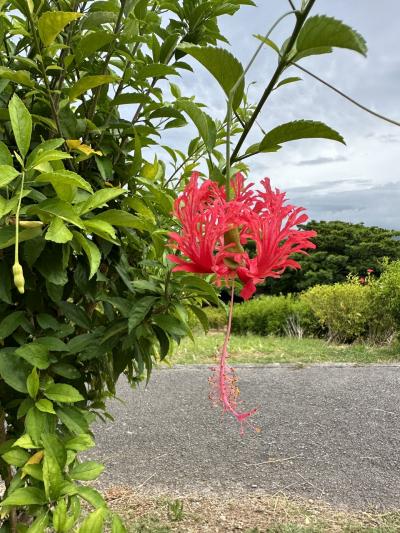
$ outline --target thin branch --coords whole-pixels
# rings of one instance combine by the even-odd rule
[[[313,73],[307,69],[294,62],[289,63],[326,86],[356,106],[370,114],[387,122],[395,125],[400,127],[400,122],[380,114],[368,108],[359,102],[347,95],[337,88]]]
[[[293,10],[297,9],[296,8],[293,2],[291,1],[293,0],[288,0],[290,5]]]
[[[297,12],[297,19],[295,27],[289,40],[284,54],[281,58],[275,71],[258,104],[238,141],[238,142],[231,155],[231,163],[235,162],[239,152],[251,129],[273,89],[281,74],[287,65],[286,58],[292,49],[303,25],[316,0],[309,0],[309,1],[303,12]]]

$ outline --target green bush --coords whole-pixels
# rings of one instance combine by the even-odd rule
[[[300,336],[304,333],[309,335],[314,333],[318,327],[318,323],[306,303],[301,301],[294,297],[290,296],[264,296],[239,304],[235,305],[232,327],[232,332],[240,334],[252,333],[260,335],[278,335],[295,334]]]
[[[312,288],[300,296],[300,302],[304,302],[312,311],[322,327],[326,329],[328,339],[340,342],[366,341],[370,343],[380,343],[390,341],[400,326],[400,262],[398,261],[390,264],[378,281],[372,276],[367,277],[363,285],[356,276],[349,276],[346,282],[329,285],[319,285]]]
[[[210,329],[215,329],[219,330],[224,328],[227,323],[227,313],[225,308],[219,307],[208,307],[204,309],[208,319]]]

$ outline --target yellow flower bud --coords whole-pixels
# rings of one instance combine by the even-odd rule
[[[24,286],[25,288],[25,281],[22,267],[19,263],[15,263],[12,268],[14,277],[14,283],[19,293],[23,294],[25,291]]]
[[[19,226],[21,227],[28,228],[32,228],[41,227],[43,226],[43,222],[39,221],[32,221],[24,220],[20,220],[19,222]]]

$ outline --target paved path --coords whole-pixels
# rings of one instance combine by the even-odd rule
[[[280,491],[358,508],[377,507],[400,507],[400,366],[382,365],[361,366],[319,365],[300,368],[285,366],[242,367],[238,369],[243,399],[249,407],[260,405],[257,423],[263,429],[259,435],[249,432],[241,438],[236,422],[228,417],[221,419],[219,411],[211,407],[208,400],[208,369],[204,367],[179,367],[155,372],[148,388],[132,391],[124,381],[119,388],[119,395],[125,403],[113,401],[110,408],[116,423],[96,426],[97,450],[90,455],[106,462],[107,471],[102,477],[102,484],[106,486],[119,484],[184,492],[240,491],[274,493]]]

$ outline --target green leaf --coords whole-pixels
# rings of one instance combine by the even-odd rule
[[[30,454],[22,448],[14,447],[11,450],[1,455],[2,458],[7,464],[18,467],[22,467],[26,463],[30,457]]]
[[[255,37],[255,38],[261,41],[272,49],[279,54],[280,54],[280,50],[278,46],[275,42],[268,38],[264,38],[266,37],[259,34],[257,34],[253,36]]]
[[[66,441],[65,445],[67,450],[69,449],[77,452],[81,452],[91,448],[95,446],[95,442],[91,436],[87,434],[81,434]]]
[[[19,358],[14,355],[14,348],[6,348],[1,350],[0,351],[0,376],[9,386],[18,391],[23,393],[27,393],[26,380],[32,369],[30,366]]]
[[[143,219],[143,217],[139,217],[128,212],[122,210],[114,209],[110,209],[103,212],[98,215],[96,215],[95,220],[101,220],[107,222],[113,226],[124,227],[135,229],[139,231],[143,231],[152,232],[154,229],[154,225],[148,221]]]
[[[57,194],[61,199],[65,199],[59,193],[63,191],[62,186],[72,187],[76,187],[87,191],[93,194],[93,190],[91,186],[86,180],[76,173],[71,171],[65,170],[61,170],[54,172],[49,172],[43,173],[36,177],[36,181],[39,182],[51,183],[55,190]]]
[[[89,278],[90,279],[95,275],[98,270],[100,266],[101,260],[101,253],[100,251],[94,242],[86,238],[78,232],[74,231],[73,234],[75,238],[78,242],[84,251],[88,259],[90,269]]]
[[[113,243],[117,244],[118,242],[116,232],[112,225],[105,221],[95,218],[94,219],[86,220],[84,222],[86,232],[90,234],[94,234],[99,236],[106,240],[108,240]]]
[[[25,157],[30,147],[31,136],[32,132],[32,119],[28,110],[20,98],[14,92],[14,94],[10,101],[8,109],[9,109],[11,124],[15,139],[20,152],[23,158]]]
[[[285,142],[308,138],[322,138],[334,140],[345,144],[344,140],[340,134],[322,122],[307,120],[297,120],[299,121],[290,122],[279,126],[267,133],[261,142],[258,149],[260,152],[277,150],[280,148],[280,144]]]
[[[157,297],[150,296],[146,296],[141,299],[133,304],[131,310],[129,314],[128,325],[128,331],[130,332],[138,326],[145,318],[154,304],[157,300]]]
[[[0,323],[0,339],[4,339],[9,336],[26,320],[25,317],[24,311],[14,311],[5,317]]]
[[[32,524],[30,526],[26,533],[45,533],[46,530],[48,525],[49,520],[49,516],[48,513],[43,511],[43,513],[39,514]]]
[[[28,170],[37,168],[46,163],[52,161],[57,161],[67,159],[71,159],[72,157],[71,155],[65,152],[57,150],[48,150],[39,152],[28,167]]]
[[[28,449],[32,449],[36,448],[36,447],[31,438],[28,434],[24,434],[18,439],[17,439],[13,445],[13,447],[17,446],[21,448]]]
[[[65,243],[70,241],[73,237],[72,233],[67,227],[61,218],[54,217],[51,222],[45,236],[45,240],[51,241],[57,243]]]
[[[225,49],[208,46],[204,47],[197,46],[185,43],[180,45],[179,48],[199,61],[214,77],[218,82],[228,97],[235,84],[243,74],[243,68],[240,62],[230,53]],[[233,103],[233,108],[236,109],[240,104],[243,98],[245,82],[243,79],[235,92]]]
[[[301,78],[299,77],[289,77],[282,80],[275,86],[274,90],[275,90],[284,85],[292,83],[299,81],[301,81]]]
[[[40,369],[46,369],[50,364],[49,353],[48,349],[44,346],[35,342],[31,342],[20,347],[15,350],[15,355],[16,355],[24,359],[33,366],[34,366]]]
[[[57,198],[50,198],[42,202],[27,209],[27,213],[39,215],[43,213],[50,214],[56,216],[81,228],[83,228],[83,224],[81,220],[72,207],[68,203],[61,200]]]
[[[0,188],[5,187],[15,179],[19,174],[19,172],[11,166],[5,165],[0,165]]]
[[[26,385],[29,394],[32,399],[35,399],[39,390],[39,377],[36,368],[33,368],[33,369],[29,376],[28,376]]]
[[[78,531],[78,533],[103,533],[103,524],[106,517],[108,513],[107,509],[103,508],[99,508],[88,515],[83,522]]]
[[[75,60],[77,64],[81,63],[85,59],[86,59],[102,48],[106,45],[110,43],[115,37],[112,33],[107,32],[103,30],[91,32],[83,36],[78,42],[75,52]]]
[[[137,75],[139,79],[150,78],[157,78],[166,76],[171,75],[177,75],[176,70],[171,66],[161,63],[150,63],[152,64],[145,65],[141,68],[139,70]]]
[[[59,383],[55,383],[50,385],[45,389],[44,393],[47,398],[53,401],[61,403],[71,403],[78,402],[84,400],[84,397],[80,394],[78,390],[70,385],[66,384]]]
[[[104,465],[98,463],[93,461],[86,461],[88,462],[78,463],[72,468],[69,473],[70,477],[75,480],[86,481],[97,479],[104,469]]]
[[[60,352],[67,351],[67,348],[65,343],[60,339],[56,337],[44,336],[45,337],[40,337],[35,340],[36,343],[44,346],[50,351],[55,351]]]
[[[67,458],[67,453],[63,443],[57,435],[45,433],[42,436],[42,441],[45,451],[43,463],[43,478],[46,494],[49,500],[56,500],[60,495],[64,479],[63,480],[62,470],[65,466]]]
[[[220,301],[216,292],[213,286],[209,283],[203,279],[197,276],[190,275],[179,278],[179,282],[190,289],[197,291],[209,300],[219,306]]]
[[[63,312],[68,319],[79,326],[85,329],[90,329],[91,325],[90,317],[81,308],[74,304],[70,302],[59,302],[59,307]]]
[[[102,189],[96,192],[92,195],[85,201],[80,203],[75,206],[79,214],[82,215],[87,213],[99,207],[103,206],[115,198],[123,194],[127,194],[128,191],[124,189],[114,188],[107,189]]]
[[[46,399],[43,398],[39,400],[34,404],[39,411],[52,414],[56,414],[52,402]]]
[[[80,410],[74,407],[63,406],[62,408],[55,409],[58,417],[71,433],[78,435],[83,433],[87,433],[89,430],[88,424],[85,418],[82,414]]]
[[[205,144],[208,151],[211,152],[215,145],[216,141],[216,129],[214,121],[205,113],[201,110],[197,104],[189,100],[180,99],[176,104],[179,109],[187,114],[191,120],[192,120]]]
[[[111,533],[127,533],[127,530],[119,516],[114,514],[112,518],[112,522]]]
[[[155,315],[152,317],[154,322],[162,329],[166,332],[171,335],[183,336],[188,334],[188,328],[181,321],[174,317],[170,315],[163,315]]]
[[[80,378],[81,374],[79,370],[71,364],[62,362],[51,365],[51,370],[56,373],[56,374],[71,380],[75,380]]]
[[[13,158],[8,148],[4,142],[0,140],[0,163],[1,165],[5,165],[13,167]]]
[[[51,414],[44,412],[39,411],[36,407],[31,407],[28,411],[25,418],[25,429],[35,444],[40,444],[42,436],[45,432],[49,432],[55,429],[55,417]]]
[[[15,244],[15,228],[8,226],[0,227],[0,249],[7,248]],[[34,239],[42,234],[42,230],[39,226],[35,228],[28,228],[24,230],[19,232],[19,243],[32,239]]]
[[[191,311],[195,314],[203,328],[206,334],[208,332],[209,328],[209,321],[206,313],[200,307],[193,305],[188,306],[190,307]]]
[[[45,46],[49,46],[66,26],[71,22],[81,17],[81,13],[58,11],[47,11],[41,15],[38,21],[38,30],[40,38]]]
[[[73,85],[68,91],[70,100],[73,100],[77,98],[81,95],[85,93],[89,90],[105,84],[112,83],[117,79],[113,76],[107,75],[95,75],[93,76],[86,76],[82,78]]]
[[[365,56],[367,53],[367,47],[364,38],[356,31],[339,20],[334,18],[322,15],[318,15],[309,18],[303,26],[297,38],[294,51],[294,56],[290,59],[295,62],[304,57],[312,55],[331,52],[333,47],[343,48],[353,50]]]
[[[90,487],[84,486],[78,486],[78,492],[79,496],[84,499],[94,507],[98,509],[106,507],[106,503],[104,499],[99,492],[94,489]],[[91,533],[91,531],[86,532]]]
[[[19,488],[15,490],[7,497],[0,503],[0,506],[14,506],[37,505],[43,505],[46,503],[46,499],[45,495],[43,491],[35,487],[26,487],[22,488]]]
[[[14,71],[7,67],[0,66],[0,79],[4,79],[9,80],[17,84],[25,86],[32,88],[36,85],[33,82],[30,77],[30,73],[24,70]]]

